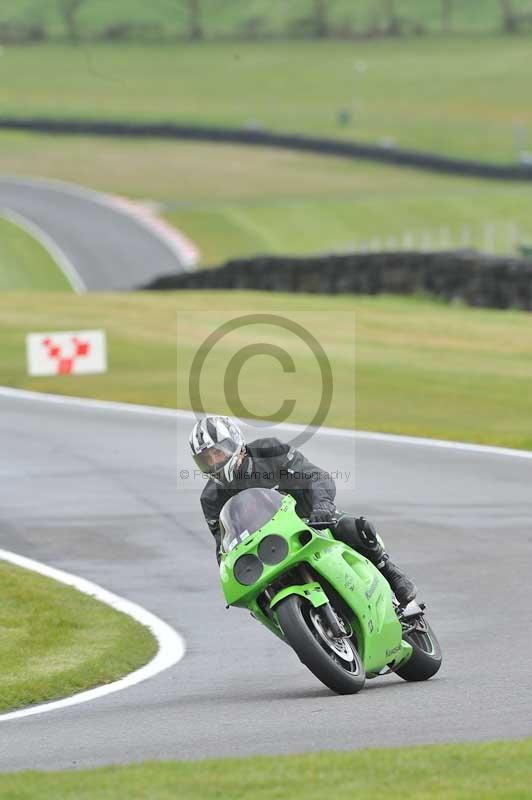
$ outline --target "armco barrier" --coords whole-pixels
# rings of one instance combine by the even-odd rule
[[[0,128],[48,133],[178,139],[281,148],[347,158],[368,160],[434,172],[489,179],[532,181],[532,165],[487,163],[481,161],[453,158],[435,154],[328,138],[322,138],[260,130],[253,130],[181,124],[167,122],[153,123],[101,120],[62,119],[46,117],[17,117],[0,115]]]
[[[469,251],[459,251],[429,253],[409,252],[333,255],[299,258],[266,256],[230,261],[221,267],[180,274],[163,276],[140,288],[154,290],[189,289],[251,289],[273,291],[340,294],[346,293],[365,294],[389,293],[407,295],[423,293],[449,301],[461,301],[473,306],[532,310],[532,260],[504,257],[492,257]]]

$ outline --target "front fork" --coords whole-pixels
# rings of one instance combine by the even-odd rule
[[[282,599],[290,594],[298,593],[310,601],[314,608],[319,609],[319,613],[331,637],[336,639],[349,637],[352,633],[345,626],[342,620],[337,616],[332,607],[328,598],[320,584],[315,579],[307,565],[301,564],[299,568],[299,572],[305,583],[304,585],[294,586],[280,592],[271,600],[270,607],[273,609]]]
[[[336,615],[327,597],[328,602],[319,607],[319,612],[325,623],[332,638],[342,638],[350,636],[352,632],[348,630],[342,620]],[[302,564],[300,570],[303,577],[307,582],[315,580],[307,564]]]

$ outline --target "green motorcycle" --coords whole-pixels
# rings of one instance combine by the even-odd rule
[[[253,617],[293,648],[301,661],[325,685],[338,694],[356,693],[362,689],[367,679],[394,672],[407,681],[427,680],[437,672],[441,664],[441,652],[437,639],[425,618],[424,605],[413,601],[403,608],[397,603],[387,582],[373,564],[343,543],[335,540],[329,528],[320,529],[309,525],[295,513],[295,499],[274,489],[253,488],[244,490],[227,501],[220,514],[221,542],[220,576],[227,605],[248,608]]]

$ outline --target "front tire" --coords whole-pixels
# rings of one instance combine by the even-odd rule
[[[287,641],[294,650],[303,664],[324,684],[333,691],[339,694],[353,694],[359,692],[365,684],[365,670],[361,659],[351,638],[336,639],[326,635],[323,624],[320,627],[319,609],[315,609],[311,604],[299,595],[290,595],[279,603],[276,609],[279,623]]]
[[[405,680],[411,682],[427,680],[437,673],[441,666],[442,660],[441,648],[435,635],[427,621],[422,617],[416,624],[415,628],[408,633],[403,633],[403,639],[411,645],[413,650],[411,657],[404,665],[394,671]]]

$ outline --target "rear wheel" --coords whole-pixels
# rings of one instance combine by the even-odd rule
[[[439,671],[442,661],[442,656],[440,646],[436,637],[430,626],[424,617],[420,617],[409,631],[403,633],[403,639],[411,645],[413,650],[411,658],[403,665],[394,671],[406,681],[421,681],[429,679]]]
[[[351,637],[335,638],[329,632],[326,620],[320,615],[320,611],[299,595],[290,595],[278,604],[276,609],[280,626],[287,641],[294,650],[303,664],[323,683],[338,694],[352,694],[361,690],[365,682],[365,672],[363,664]]]

